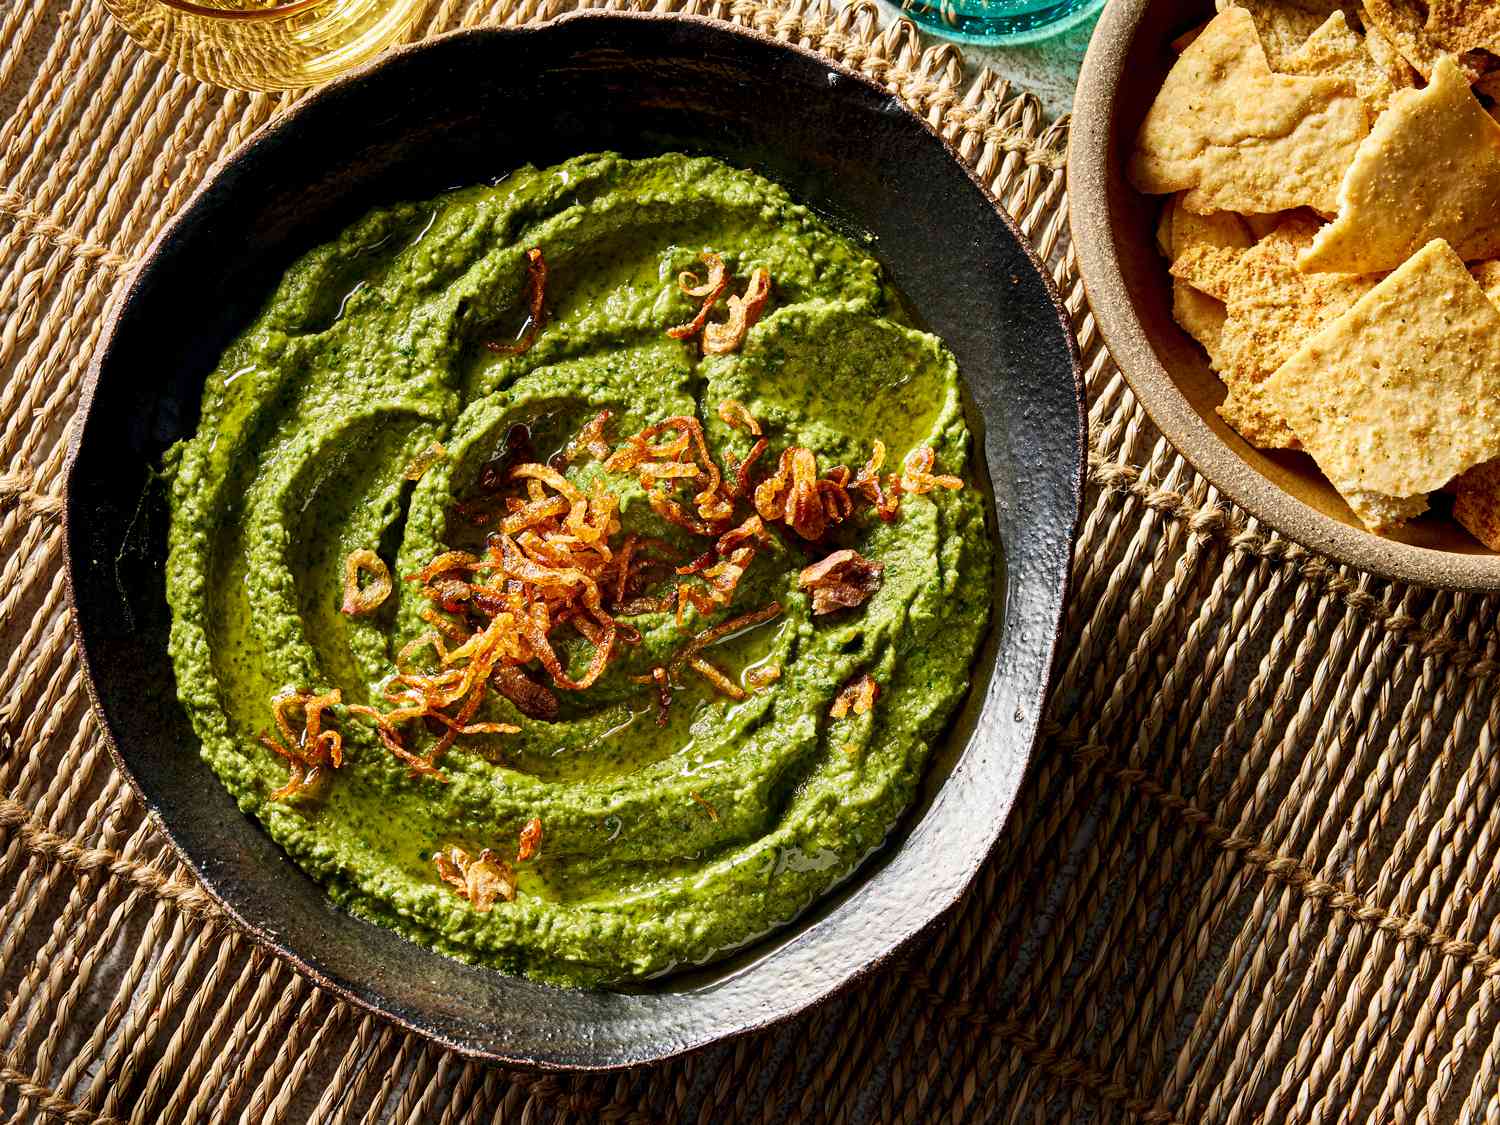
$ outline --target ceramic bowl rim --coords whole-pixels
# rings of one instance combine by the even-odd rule
[[[575,11],[538,26],[462,28],[390,50],[317,89],[292,108],[256,129],[241,145],[214,163],[202,182],[134,264],[104,316],[104,329],[84,378],[64,466],[65,577],[70,609],[70,628],[80,656],[86,688],[108,752],[176,856],[196,877],[233,926],[331,995],[466,1057],[534,1071],[609,1072],[623,1067],[659,1062],[769,1027],[824,1004],[894,959],[954,909],[984,864],[984,857],[966,874],[959,892],[916,928],[818,994],[700,1040],[615,1061],[579,1064],[523,1057],[456,1039],[400,1010],[385,996],[364,996],[354,983],[324,971],[225,898],[212,875],[190,854],[125,760],[104,713],[79,617],[75,586],[72,516],[74,473],[82,442],[83,420],[89,417],[103,365],[123,315],[158,256],[170,245],[202,196],[214,190],[221,173],[271,136],[290,128],[323,99],[404,58],[459,39],[536,37],[572,23],[624,21],[690,25],[713,34],[744,37],[781,51],[792,52],[899,105],[902,115],[938,142],[983,195],[1040,278],[1066,344],[1077,412],[1077,457],[1066,480],[1073,511],[1071,524],[1064,529],[1069,546],[1075,541],[1081,520],[1087,458],[1087,425],[1082,367],[1068,312],[1050,276],[1013,219],[949,141],[898,98],[870,78],[800,45],[785,43],[759,31],[696,15],[653,12]],[[1041,713],[1052,690],[1071,583],[1071,567],[1063,566],[1046,636],[1040,639],[1046,657],[1037,687],[1038,714],[1025,746],[1024,764],[1033,756],[1041,735]],[[1007,817],[1021,788],[1018,779]]]
[[[1335,519],[1278,486],[1253,467],[1202,419],[1157,354],[1125,279],[1110,210],[1110,154],[1125,69],[1141,24],[1152,5],[1165,0],[1110,0],[1094,32],[1080,72],[1068,153],[1070,220],[1079,267],[1092,310],[1110,352],[1141,405],[1164,436],[1207,481],[1260,522],[1303,547],[1383,578],[1449,589],[1500,590],[1500,555],[1471,554],[1414,545],[1386,538]]]

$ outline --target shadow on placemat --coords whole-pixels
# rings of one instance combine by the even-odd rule
[[[1475,1121],[1499,1114],[1497,810],[1494,602],[1395,587],[1338,569],[1265,532],[1217,497],[1150,428],[1100,345],[1071,259],[1061,165],[1065,128],[1044,129],[1037,104],[987,73],[967,78],[954,47],[924,49],[909,25],[881,26],[874,8],[744,3],[689,6],[820,49],[892,86],[950,135],[1052,264],[1087,357],[1092,427],[1091,480],[1060,682],[1045,741],[1000,850],[958,913],[899,966],[807,1018],[664,1066],[601,1078],[519,1076],[462,1061],[328,998],[218,924],[206,897],[181,874],[101,748],[67,630],[58,518],[63,433],[109,297],[122,272],[222,154],[291,100],[213,91],[174,75],[128,45],[90,0],[33,0],[0,13],[0,416],[0,649],[7,661],[0,713],[0,1109],[22,1122],[46,1115],[74,1121],[746,1121]],[[423,34],[462,24],[533,21],[554,9],[454,2],[435,10]]]

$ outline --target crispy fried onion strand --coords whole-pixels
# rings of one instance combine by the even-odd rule
[[[707,281],[701,281],[695,273],[685,271],[680,274],[678,280],[679,287],[686,296],[701,300],[700,309],[690,321],[667,329],[667,335],[675,339],[689,340],[703,331],[712,310],[729,286],[729,277],[727,268],[721,256],[705,249],[699,257],[708,267]]]
[[[802,570],[798,578],[798,587],[812,594],[812,611],[815,616],[828,614],[840,609],[859,607],[881,587],[885,565],[865,558],[852,549],[841,549]]]
[[[403,471],[403,478],[410,481],[419,481],[431,467],[447,457],[447,450],[442,443],[434,440],[423,450],[416,455]]]
[[[612,412],[606,409],[601,411],[583,427],[577,435],[568,442],[563,455],[566,462],[571,464],[586,450],[594,459],[602,461],[610,456],[611,450],[604,436],[605,428],[612,417]]]
[[[931,471],[935,460],[934,450],[928,445],[910,451],[904,459],[899,483],[902,493],[923,494],[937,488],[956,490],[964,488],[961,478],[947,474],[934,475]]]
[[[717,408],[718,417],[727,425],[755,437],[763,436],[762,426],[743,403],[734,399],[728,399],[720,402]]]
[[[873,710],[879,694],[879,684],[867,673],[842,688],[835,698],[829,713],[831,719],[842,719],[852,712],[855,716],[866,714]]]
[[[757,511],[764,520],[783,522],[801,537],[808,540],[821,539],[830,523],[842,520],[843,504],[830,507],[825,506],[815,453],[805,447],[789,446],[782,454],[776,472],[757,485],[754,492],[754,503]],[[830,480],[829,488],[836,491],[839,486]]]
[[[722,690],[722,685],[695,663],[700,657],[702,651],[724,638],[765,623],[780,615],[783,608],[780,602],[773,601],[760,609],[741,615],[699,632],[671,658],[667,666],[669,675],[677,673],[684,667],[690,667]],[[736,698],[744,698],[743,692]]]
[[[415,773],[443,779],[437,764],[460,736],[517,733],[518,727],[504,723],[475,721],[480,707],[492,689],[529,718],[551,721],[560,713],[555,689],[583,692],[597,681],[621,643],[639,643],[638,631],[617,621],[606,602],[639,593],[643,570],[655,561],[639,549],[639,536],[628,536],[618,555],[608,542],[620,529],[616,497],[597,485],[587,493],[549,465],[530,462],[513,467],[508,476],[527,493],[488,540],[485,555],[448,550],[408,577],[430,602],[421,615],[435,627],[400,650],[387,698],[395,708],[353,707],[350,712],[371,720],[382,743]],[[585,671],[571,676],[556,648],[558,631],[569,626],[594,648]],[[419,719],[442,732],[428,751],[418,754],[400,728]],[[552,681],[549,687],[535,681],[523,668],[538,663]],[[427,672],[417,665],[423,655],[436,669]]]
[[[393,586],[391,574],[385,563],[372,549],[357,549],[347,556],[344,563],[344,586],[341,612],[350,615],[361,615],[370,613],[380,606],[391,593]],[[361,587],[360,578],[362,573],[369,576],[368,581]]]
[[[273,733],[262,732],[257,736],[261,744],[288,763],[290,770],[288,782],[270,794],[270,799],[279,801],[297,795],[314,787],[327,770],[338,769],[343,763],[342,735],[334,728],[324,729],[324,710],[341,703],[341,690],[335,688],[323,694],[291,689],[283,690],[272,697],[271,706],[275,729]],[[294,719],[294,711],[303,713],[300,725]]]
[[[517,339],[507,345],[487,340],[484,345],[494,353],[507,356],[519,355],[531,349],[545,321],[545,294],[548,276],[548,267],[541,249],[534,246],[525,252],[526,275],[524,285],[524,295],[528,311],[528,316],[524,329]]]
[[[510,865],[490,849],[483,849],[477,857],[471,858],[465,850],[457,846],[450,847],[432,856],[440,880],[454,887],[460,896],[468,901],[472,909],[478,913],[488,913],[497,899],[507,902],[515,901],[517,887],[515,873]]]
[[[752,271],[743,296],[730,295],[727,302],[728,318],[724,323],[706,323],[702,330],[702,349],[705,355],[729,354],[739,349],[743,343],[750,327],[757,322],[771,293],[771,280],[769,272],[764,267],[758,267]]]
[[[519,834],[517,861],[523,862],[532,858],[537,852],[541,845],[543,834],[542,820],[534,815],[523,827]]]

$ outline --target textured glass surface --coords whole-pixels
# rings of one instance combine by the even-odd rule
[[[919,24],[939,35],[960,41],[996,44],[1020,44],[1039,41],[1078,25],[1098,12],[1105,0],[901,0],[902,11]]]

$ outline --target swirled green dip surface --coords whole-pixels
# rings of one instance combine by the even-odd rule
[[[938,470],[973,480],[954,358],[937,338],[910,327],[877,262],[765,179],[709,159],[590,156],[422,202],[379,209],[296,263],[208,381],[198,433],[168,454],[172,514],[168,582],[177,686],[211,765],[242,807],[345,908],[452,956],[568,985],[621,981],[704,960],[791,919],[875,849],[912,799],[931,748],[967,687],[992,595],[992,554],[977,488],[906,496],[894,524],[865,509],[814,545],[783,531],[781,552],[761,551],[724,612],[708,617],[650,613],[628,620],[642,632],[588,692],[559,694],[563,710],[555,722],[529,720],[492,691],[479,718],[517,723],[521,734],[462,737],[441,763],[449,782],[410,776],[362,721],[334,707],[348,759],[313,792],[273,802],[287,765],[257,743],[278,690],[341,688],[345,703],[376,703],[400,647],[427,630],[417,584],[400,581],[464,536],[453,513],[515,423],[526,424],[543,459],[603,408],[613,411],[611,442],[673,414],[697,415],[715,456],[747,454],[750,439],[719,421],[717,404],[737,398],[767,427],[767,471],[787,444],[810,447],[823,467],[862,464],[875,438],[889,446],[888,468],[921,444],[935,448]],[[696,311],[675,280],[707,246],[722,254],[737,279],[765,266],[774,280],[773,298],[737,354],[707,357],[664,332]],[[654,693],[631,680],[669,658],[694,632],[775,601],[786,607],[778,619],[720,642],[708,654],[738,681],[751,666],[778,666],[780,678],[734,703],[691,676],[679,683],[667,727],[657,726]],[[441,847],[489,848],[514,861],[517,832],[533,816],[545,825],[539,856],[518,865],[519,895],[483,914],[437,878],[430,856]],[[845,545],[885,565],[883,586],[864,606],[815,618],[795,579],[802,567]],[[375,548],[396,576],[396,593],[368,617],[341,614],[342,559],[357,548]],[[547,324],[524,355],[496,355],[483,342],[513,339],[525,322],[526,249],[540,246],[550,269]],[[630,474],[607,474],[625,528],[674,541],[690,559],[706,544],[656,517]],[[839,688],[868,672],[882,689],[871,714],[829,717]],[[403,471],[437,440],[448,454],[413,483]],[[604,471],[585,457],[567,472],[585,486]],[[587,664],[588,644],[562,650],[575,675]]]

